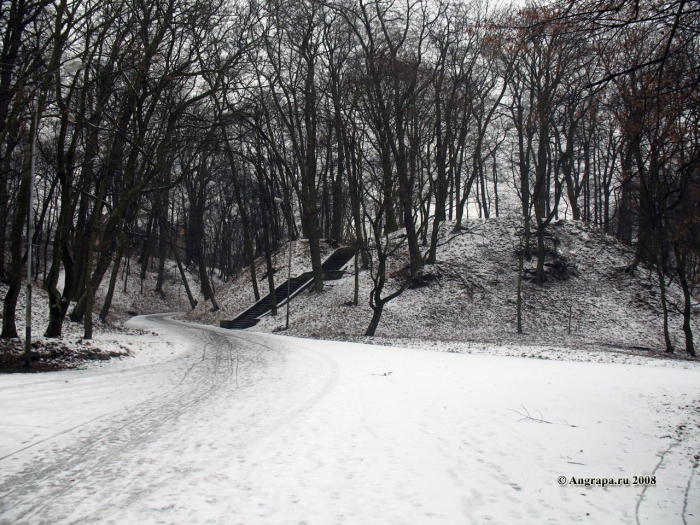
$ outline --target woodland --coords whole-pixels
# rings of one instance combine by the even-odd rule
[[[31,256],[31,281],[48,292],[48,338],[60,337],[67,320],[84,323],[84,338],[92,338],[94,315],[106,322],[120,271],[144,273],[150,264],[158,268],[156,290],[162,292],[165,261],[175,259],[193,309],[196,303],[185,270],[196,272],[203,299],[218,309],[211,278],[227,281],[243,269],[249,272],[255,298],[274,291],[272,253],[284,239],[307,238],[316,292],[322,292],[321,243],[352,245],[374,284],[368,300],[374,313],[366,333],[373,336],[385,304],[403,292],[425,267],[435,263],[440,229],[450,220],[458,231],[466,217],[517,217],[518,250],[517,329],[521,333],[521,289],[524,278],[541,287],[545,281],[545,237],[554,220],[571,219],[594,225],[634,251],[631,274],[642,264],[653,269],[665,328],[666,351],[675,351],[667,330],[670,307],[682,312],[685,352],[696,355],[691,325],[700,279],[700,3],[696,0],[574,0],[532,1],[510,5],[482,0],[168,0],[162,1],[2,0],[0,58],[0,275],[7,286],[2,315],[2,338],[17,338],[18,303]],[[399,250],[407,255],[401,280],[388,282],[387,261]],[[270,290],[258,289],[255,259],[265,256]],[[668,305],[665,289],[673,283],[682,290],[683,304]],[[95,292],[104,281],[110,286],[104,303],[95,304]],[[525,261],[537,260],[533,274],[524,271]]]

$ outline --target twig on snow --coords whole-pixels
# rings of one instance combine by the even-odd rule
[[[513,409],[508,409],[515,412],[523,418],[517,421],[529,420],[541,423],[552,424],[552,422],[544,420],[540,411],[538,409],[537,411],[539,414],[539,418],[534,417],[530,415],[528,410],[522,404],[521,406],[525,413],[524,414],[517,410]]]

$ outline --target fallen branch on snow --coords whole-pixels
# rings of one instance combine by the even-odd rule
[[[528,410],[522,404],[521,406],[524,412],[524,414],[517,410],[513,409],[508,409],[515,412],[523,418],[517,421],[529,420],[534,421],[540,423],[553,424],[552,422],[544,420],[540,411],[538,409],[537,411],[541,417],[537,418],[530,415]]]

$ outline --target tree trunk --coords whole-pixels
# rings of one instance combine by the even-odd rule
[[[690,356],[695,357],[696,355],[694,347],[694,343],[691,323],[692,319],[692,295],[686,274],[686,255],[681,253],[681,248],[678,243],[674,243],[678,268],[678,274],[684,298],[683,319],[683,327],[686,351]]]
[[[373,315],[369,325],[364,335],[367,337],[373,337],[375,334],[379,324],[383,310],[384,305],[385,304],[381,303],[376,306],[373,306]]]
[[[148,219],[146,234],[143,241],[141,252],[139,259],[139,263],[141,267],[140,272],[140,278],[142,282],[146,278],[147,272],[148,263],[150,258],[151,252],[151,241],[154,218],[151,214]]]
[[[106,323],[110,308],[116,283],[125,245],[125,232],[123,228],[118,235],[118,246],[110,277],[108,290],[99,316],[102,321]]]
[[[211,300],[212,304],[212,311],[217,311],[219,308],[214,295],[211,285],[208,272],[207,271],[203,240],[203,233],[195,243],[196,249],[198,253],[198,267],[201,285],[201,290],[205,300]]]
[[[270,242],[270,237],[267,200],[265,193],[266,191],[264,184],[263,175],[259,174],[258,178],[260,185],[261,207],[261,214],[263,230],[263,244],[265,256],[267,272],[267,277],[270,301],[271,316],[277,316],[277,302],[274,278],[274,267],[272,261]]]
[[[343,194],[343,183],[344,168],[343,147],[339,142],[338,147],[338,163],[337,174],[332,183],[332,203],[331,226],[331,239],[340,242],[344,239],[342,238]]]
[[[358,266],[359,260],[359,248],[355,250],[354,261],[354,288],[353,305],[357,307],[359,300],[359,270]]]
[[[523,333],[522,314],[522,288],[524,269],[524,262],[529,253],[530,231],[530,218],[526,216],[525,218],[524,231],[524,237],[525,235],[524,243],[521,244],[521,251],[519,257],[516,306],[517,331],[518,335]]]
[[[307,69],[306,73],[304,94],[305,100],[304,117],[306,132],[306,142],[304,164],[302,172],[302,198],[307,226],[314,284],[314,291],[319,294],[323,289],[322,263],[320,249],[320,231],[317,207],[316,170],[317,166],[316,149],[317,120],[315,76],[315,66],[313,57],[307,55],[308,51],[305,43],[302,47],[302,52],[306,57]]]
[[[260,295],[258,287],[255,264],[255,253],[252,238],[249,217],[243,200],[238,170],[237,169],[232,147],[229,140],[224,127],[222,126],[226,148],[227,155],[231,172],[236,200],[240,215],[243,228],[245,253],[249,267],[255,302],[260,301]]]
[[[61,194],[61,207],[55,233],[51,267],[47,279],[46,285],[49,301],[49,322],[45,333],[45,337],[53,338],[61,336],[63,323],[70,304],[73,281],[74,264],[70,257],[68,246],[68,237],[73,211],[70,201],[70,189],[63,187]],[[57,285],[62,261],[63,262],[65,279],[63,293],[58,292]]]
[[[2,338],[14,338],[18,337],[15,320],[17,301],[22,284],[22,270],[23,266],[22,245],[23,235],[26,224],[26,218],[29,200],[30,184],[30,172],[31,152],[28,152],[23,161],[23,168],[19,191],[17,197],[17,207],[15,219],[11,235],[11,247],[10,284],[3,303]],[[29,137],[36,133],[36,126],[32,124]]]
[[[408,171],[407,154],[405,142],[405,137],[404,126],[401,118],[397,118],[397,139],[398,143],[396,163],[399,182],[399,195],[403,210],[404,225],[405,225],[409,251],[410,267],[410,271],[412,275],[416,274],[422,265],[422,257],[419,246],[413,211],[413,190],[414,182],[412,177],[409,177]]]
[[[674,353],[674,348],[670,337],[667,300],[665,280],[662,269],[660,268],[659,264],[656,264],[657,274],[659,280],[660,292],[660,296],[663,314],[663,323],[664,339],[667,353]]]
[[[436,118],[435,131],[436,129],[436,146],[435,150],[437,174],[435,188],[435,213],[432,228],[431,239],[428,257],[426,262],[433,265],[436,261],[436,255],[440,224],[445,221],[446,216],[445,211],[447,197],[448,183],[446,175],[447,167],[446,145],[443,141],[442,126],[442,115],[441,88],[442,82],[440,81],[437,86],[436,91],[437,95],[435,100]]]
[[[538,223],[536,233],[537,237],[538,249],[537,254],[536,277],[535,281],[537,286],[543,286],[545,280],[544,273],[545,250],[544,233],[544,225]]]
[[[96,243],[104,204],[104,200],[110,180],[105,176],[100,183],[98,191],[96,196],[92,219],[89,231],[89,239],[86,257],[86,280],[84,322],[84,339],[92,339],[93,326],[92,317],[95,294],[99,285],[99,281],[95,284],[91,278]]]
[[[618,210],[618,220],[617,235],[618,239],[627,244],[632,244],[632,212],[631,208],[632,204],[632,175],[631,154],[628,149],[623,155],[621,147],[621,158],[622,180],[620,187],[620,200]]]
[[[169,201],[168,190],[159,193],[156,197],[156,210],[159,228],[159,261],[157,278],[157,282],[154,290],[162,296],[165,295],[163,290],[165,261],[168,253],[168,244],[166,239],[168,226],[167,221],[167,211],[169,207]],[[164,183],[170,183],[166,179]]]

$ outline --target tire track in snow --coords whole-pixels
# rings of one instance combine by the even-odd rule
[[[201,329],[196,331],[202,344],[200,359],[183,371],[181,380],[172,390],[123,411],[117,416],[109,415],[97,423],[94,428],[84,429],[71,444],[65,447],[55,443],[53,449],[32,460],[22,472],[5,478],[0,485],[0,524],[56,522],[68,518],[69,505],[60,505],[61,501],[94,496],[100,489],[100,483],[128,475],[122,461],[125,456],[138,456],[138,451],[175,429],[178,421],[181,417],[226,400],[226,395],[254,382],[256,370],[265,369],[269,364],[270,352],[284,359],[280,350],[256,340],[250,335],[221,334],[216,330]],[[150,316],[149,321],[164,324],[190,338],[194,328],[161,316]],[[330,388],[328,384],[306,403],[311,406]],[[67,510],[57,514],[57,506],[64,506]],[[129,486],[115,492],[114,498]]]

